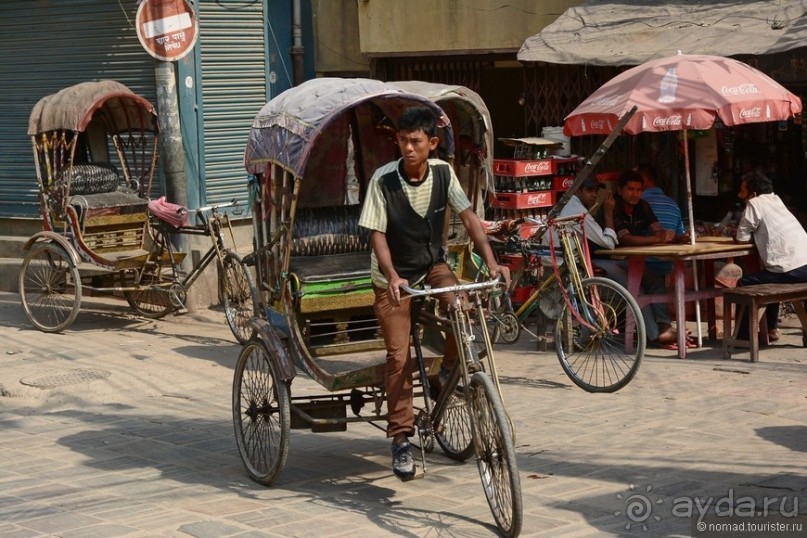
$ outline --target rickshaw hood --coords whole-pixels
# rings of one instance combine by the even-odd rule
[[[79,83],[42,98],[33,108],[29,119],[28,136],[56,130],[84,131],[98,109],[103,108],[107,116],[107,123],[113,132],[127,131],[134,127],[157,131],[157,120],[154,108],[146,99],[134,93],[126,86],[118,82],[110,80],[102,80]]]
[[[388,83],[370,79],[347,79],[327,77],[307,81],[278,95],[264,106],[254,120],[245,152],[244,162],[248,173],[261,173],[267,162],[277,162],[290,169],[297,175],[303,172],[313,142],[332,120],[350,108],[370,100],[388,117],[396,119],[405,108],[414,105],[429,107],[440,117],[440,126],[447,126],[449,122],[442,109],[426,97],[409,93]]]

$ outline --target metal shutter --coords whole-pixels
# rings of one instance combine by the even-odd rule
[[[252,120],[267,100],[266,53],[264,24],[265,2],[225,2],[202,0],[199,4],[199,17],[200,31],[198,44],[201,48],[202,96],[204,135],[204,173],[206,203],[222,203],[236,197],[243,202],[247,199],[246,174],[243,164],[243,154]]]
[[[30,141],[26,133],[30,111],[40,98],[73,84],[89,80],[110,79],[117,80],[156,104],[154,62],[139,43],[134,25],[136,9],[135,1],[120,2],[107,0],[62,0],[47,2],[24,0],[3,0],[0,5],[0,107],[3,117],[3,127],[0,131],[0,216],[35,216],[39,214],[36,177]]]

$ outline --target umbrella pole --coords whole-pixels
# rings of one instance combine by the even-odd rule
[[[683,141],[685,165],[688,215],[689,222],[690,240],[691,245],[695,245],[695,235],[693,209],[693,204],[691,180],[687,129],[683,129]],[[702,347],[702,335],[701,320],[700,301],[696,301],[696,319],[697,339],[698,347]],[[697,261],[693,259],[692,264],[693,269],[694,291],[699,291],[699,282],[697,265]],[[684,314],[684,323],[686,323],[686,319]],[[678,320],[679,325],[683,320]]]

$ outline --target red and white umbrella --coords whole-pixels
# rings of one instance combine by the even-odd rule
[[[678,54],[673,56],[650,61],[625,71],[604,84],[565,117],[564,133],[569,136],[609,134],[622,116],[636,105],[637,109],[622,131],[633,135],[646,132],[685,131],[692,129],[701,130],[712,128],[717,116],[727,126],[786,120],[801,112],[802,106],[800,98],[760,71],[740,61],[720,56]],[[688,144],[683,144],[690,230],[694,231]]]
[[[564,133],[569,136],[610,133],[619,119],[635,105],[638,109],[622,131],[629,134],[711,128],[717,116],[726,126],[785,120],[802,111],[801,99],[766,75],[745,63],[729,58],[716,56],[679,54],[675,56],[650,61],[626,71],[607,82],[586,99],[565,118]]]
[[[611,133],[621,117],[635,106],[637,110],[626,124],[623,131],[629,134],[652,132],[683,131],[683,140],[687,141],[686,130],[703,130],[711,128],[718,117],[727,126],[786,120],[803,111],[800,98],[760,71],[742,62],[727,57],[680,54],[650,61],[625,71],[604,84],[565,117],[564,132],[567,136],[575,136]],[[683,145],[686,176],[686,189],[691,242],[695,241],[688,145],[685,141]]]

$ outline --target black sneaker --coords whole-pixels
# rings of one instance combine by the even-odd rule
[[[406,441],[399,444],[392,444],[391,450],[392,454],[392,461],[393,471],[396,476],[403,480],[407,480],[413,478],[415,474],[415,466],[410,443]]]

